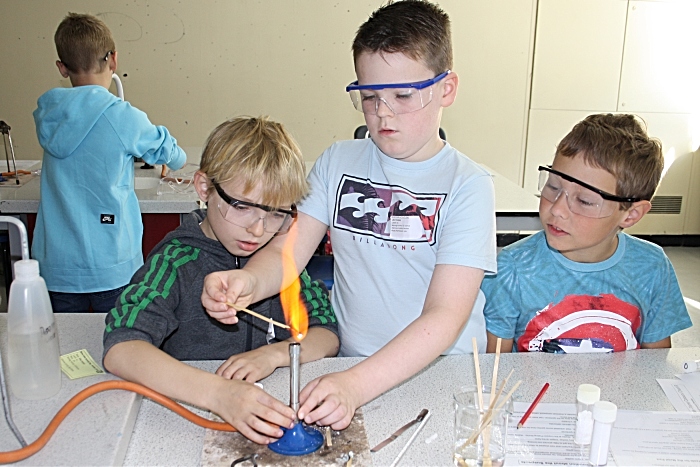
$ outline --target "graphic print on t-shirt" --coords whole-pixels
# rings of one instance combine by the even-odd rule
[[[517,341],[517,351],[535,351],[555,353],[578,353],[615,352],[640,348],[636,334],[642,323],[642,316],[639,308],[610,294],[603,294],[599,296],[581,295],[569,295],[557,304],[550,304],[536,314],[528,323],[523,334]]]
[[[333,226],[338,229],[382,239],[400,242],[426,242],[432,245],[435,240],[435,233],[439,220],[439,212],[446,195],[433,193],[425,194],[416,194],[402,187],[386,185],[352,177],[345,175],[340,181],[336,199]]]

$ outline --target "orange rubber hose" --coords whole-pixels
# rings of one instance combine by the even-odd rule
[[[8,172],[1,172],[0,175],[4,176],[6,177],[15,175],[15,171],[10,171]],[[17,173],[20,174],[27,174],[27,175],[31,174],[31,172],[26,170],[18,170]]]
[[[0,452],[0,463],[5,464],[21,461],[35,454],[45,446],[60,424],[71,411],[87,398],[100,392],[115,389],[131,391],[146,397],[173,411],[189,421],[205,428],[221,431],[233,432],[237,431],[234,427],[227,423],[208,420],[193,413],[167,397],[142,385],[132,382],[115,380],[101,382],[88,387],[77,394],[66,403],[53,418],[47,427],[37,440],[23,448],[14,451]]]

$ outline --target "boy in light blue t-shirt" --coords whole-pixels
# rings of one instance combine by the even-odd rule
[[[486,348],[483,296],[479,288],[484,273],[496,270],[494,191],[490,174],[439,137],[442,111],[455,101],[459,79],[453,68],[450,19],[437,5],[424,1],[406,0],[381,6],[358,30],[352,45],[357,80],[346,87],[356,110],[362,112],[371,138],[335,143],[320,156],[309,175],[310,193],[299,206],[299,216],[292,229],[299,233],[292,253],[299,269],[307,262],[330,227],[335,261],[332,300],[340,331],[341,356],[367,356],[362,362],[344,371],[325,375],[307,384],[300,394],[299,418],[340,430],[348,426],[356,409],[419,372],[440,355],[472,352],[472,336]],[[279,271],[284,239],[274,239],[240,270],[211,273],[205,280],[202,302],[211,317],[228,324],[235,321],[235,312],[225,301],[245,306],[286,287]]]
[[[482,289],[486,296],[485,314],[489,351],[495,352],[497,337],[502,338],[502,351],[537,351],[558,353],[607,352],[646,348],[671,348],[671,334],[692,326],[672,265],[660,247],[621,232],[637,223],[651,208],[650,201],[662,176],[663,159],[660,142],[649,137],[633,115],[590,115],[577,125],[558,145],[552,166],[540,167],[540,217],[544,230],[504,248],[498,257],[498,274],[484,278]]]

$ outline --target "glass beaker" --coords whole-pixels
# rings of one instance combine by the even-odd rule
[[[512,399],[505,399],[506,391],[504,390],[494,405],[493,409],[489,411],[491,387],[483,385],[483,408],[480,410],[477,386],[462,387],[453,397],[454,409],[454,434],[453,457],[454,465],[458,467],[488,465],[490,460],[490,465],[497,467],[502,465],[505,459],[508,422],[513,410]]]

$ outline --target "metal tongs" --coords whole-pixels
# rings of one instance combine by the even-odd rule
[[[10,131],[11,127],[4,121],[0,121],[0,132],[3,136],[3,141],[4,145],[8,171],[11,174],[7,176],[14,174],[16,180],[16,184],[20,184],[18,171],[17,171],[15,154],[11,138]],[[10,151],[14,167],[14,171],[11,170],[7,147],[8,147],[8,140],[9,142]],[[6,140],[5,135],[8,135]]]

